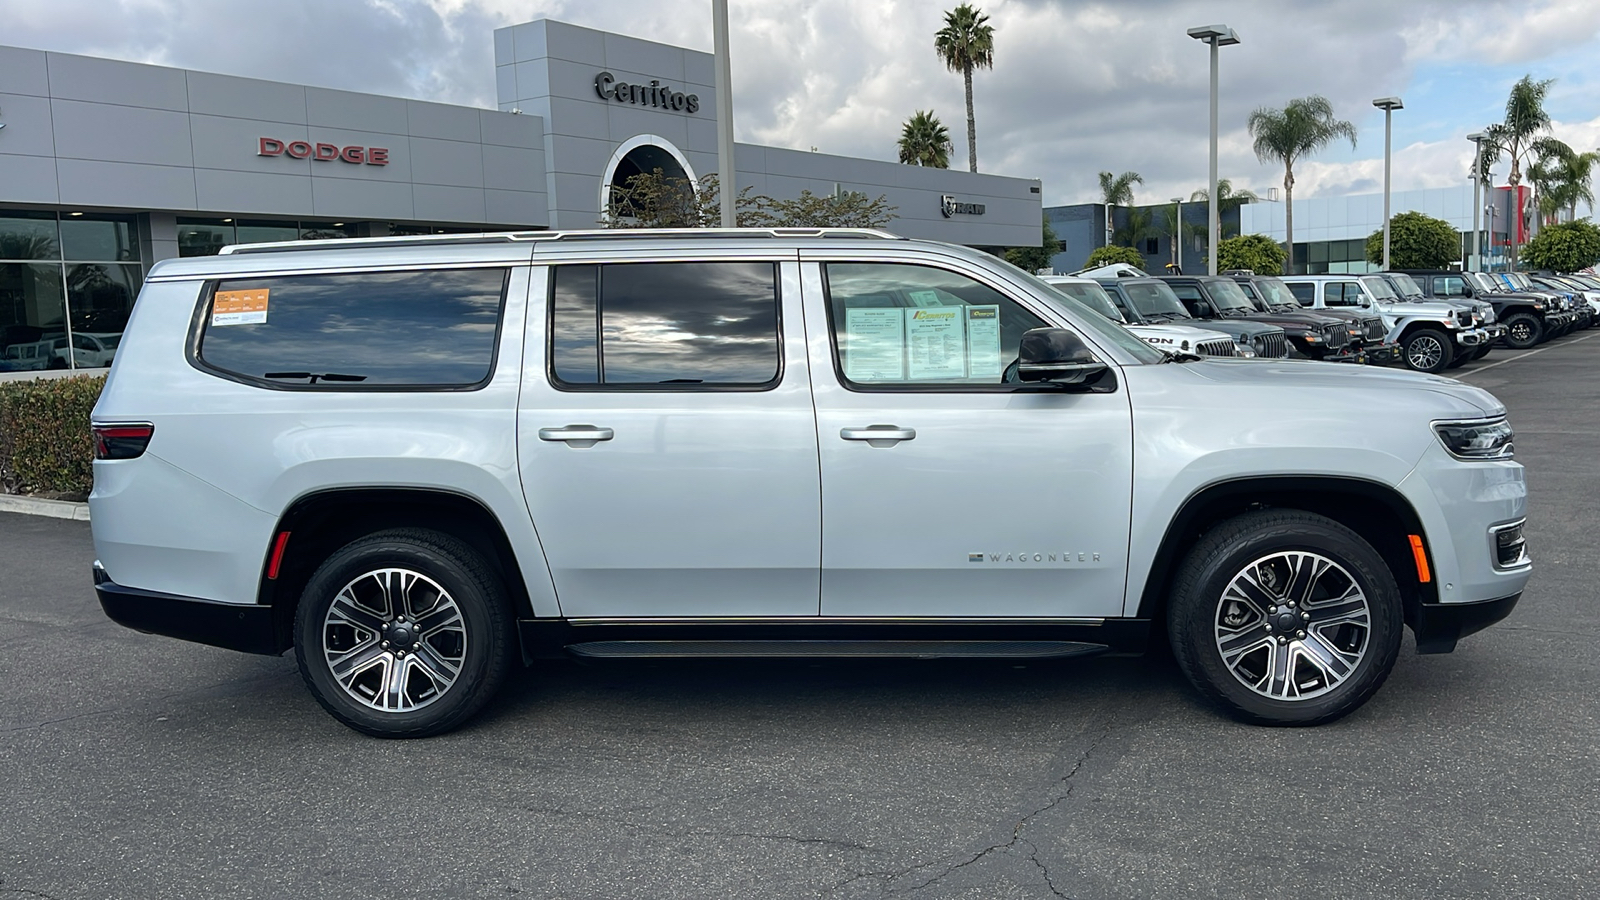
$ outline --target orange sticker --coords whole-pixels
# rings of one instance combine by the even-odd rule
[[[212,326],[250,324],[264,324],[267,320],[269,288],[247,290],[217,291],[214,296],[212,322]]]

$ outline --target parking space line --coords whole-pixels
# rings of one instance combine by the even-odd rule
[[[1520,360],[1556,347],[1548,346],[1534,350],[1469,371],[1456,376],[1456,378],[1464,378],[1511,362]],[[1592,334],[1566,342],[1558,346],[1567,346],[1584,341],[1597,336]]]

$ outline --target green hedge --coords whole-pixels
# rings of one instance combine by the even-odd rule
[[[81,377],[0,382],[0,488],[9,493],[87,495],[92,486],[93,443],[90,428],[90,414],[105,382],[105,376]]]

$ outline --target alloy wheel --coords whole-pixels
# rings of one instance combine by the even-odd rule
[[[1444,358],[1444,348],[1438,339],[1425,335],[1414,339],[1407,348],[1407,361],[1412,368],[1424,371],[1430,371],[1439,368]]]
[[[422,709],[443,696],[459,679],[467,650],[466,622],[455,600],[437,581],[417,571],[404,568],[383,568],[366,572],[344,585],[330,605],[322,626],[322,652],[335,681],[350,698],[371,709],[391,713]]]
[[[1238,682],[1263,697],[1283,701],[1306,700],[1332,691],[1355,673],[1367,652],[1373,614],[1366,594],[1344,566],[1326,556],[1306,551],[1280,551],[1254,560],[1235,575],[1218,600],[1213,631],[1223,664]]]

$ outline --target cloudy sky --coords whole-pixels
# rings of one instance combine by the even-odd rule
[[[1470,159],[1468,133],[1502,117],[1507,89],[1522,74],[1556,79],[1547,105],[1559,136],[1580,150],[1600,147],[1600,0],[1118,0],[979,0],[995,29],[996,67],[974,76],[980,170],[1043,180],[1045,205],[1092,200],[1099,170],[1138,171],[1146,181],[1136,194],[1145,203],[1188,194],[1206,182],[1208,50],[1184,34],[1186,26],[1225,23],[1240,33],[1242,44],[1221,50],[1221,174],[1261,193],[1281,182],[1282,171],[1255,160],[1244,125],[1250,110],[1317,93],[1360,130],[1358,148],[1334,147],[1296,170],[1298,197],[1380,190],[1384,121],[1371,99],[1400,94],[1407,107],[1395,115],[1395,190],[1463,184]],[[0,43],[416,98],[494,107],[493,28],[545,17],[707,51],[711,50],[710,0],[137,0],[0,0]],[[730,0],[736,131],[740,141],[892,160],[901,123],[917,109],[933,109],[952,131],[955,167],[967,165],[961,80],[936,59],[931,41],[951,0]]]

